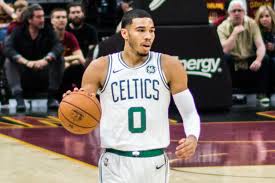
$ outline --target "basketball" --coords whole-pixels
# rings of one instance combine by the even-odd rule
[[[87,94],[89,93],[82,91],[78,91],[80,92],[73,92],[63,98],[60,104],[58,111],[58,117],[61,121],[62,126],[67,130],[72,133],[75,134],[86,134],[90,132],[96,128],[99,123],[101,116],[101,109],[100,104],[96,96],[91,96]]]

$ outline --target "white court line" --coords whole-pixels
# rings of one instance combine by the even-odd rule
[[[69,157],[54,152],[28,143],[6,135],[0,134],[0,178],[0,182],[7,183],[68,183],[85,182],[93,183],[97,182],[97,168],[91,165]]]

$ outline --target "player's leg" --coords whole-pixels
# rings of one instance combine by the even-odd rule
[[[118,155],[112,153],[104,152],[101,156],[98,164],[99,172],[99,183],[123,183],[123,181],[121,177],[121,173],[123,173],[120,171],[121,161],[121,157]],[[126,171],[125,173],[127,173]]]
[[[138,183],[142,182],[143,183],[168,183],[169,165],[168,158],[164,154],[162,155],[153,157],[145,158],[128,158],[122,157],[124,166],[121,166],[121,172],[128,172],[125,174],[121,175],[122,178],[124,182]]]
[[[104,152],[99,161],[99,183],[124,183],[128,182],[135,183],[168,183],[169,166],[168,157],[164,154],[158,156],[145,158],[143,157],[128,157],[119,155],[112,153]]]
[[[163,155],[163,159],[161,158],[154,164],[156,165],[153,169],[153,171],[155,167],[155,170],[152,177],[152,181],[150,182],[155,183],[168,183],[169,181],[169,171],[170,167],[169,164],[169,160],[166,154]],[[150,176],[149,174],[148,176]]]

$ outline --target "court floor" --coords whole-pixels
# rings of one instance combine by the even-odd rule
[[[34,114],[28,113],[7,115],[3,113],[0,117],[0,182],[11,183],[76,183],[97,182],[97,162],[101,153],[98,129],[87,135],[72,135],[61,127],[55,113],[47,114]],[[202,116],[202,131],[197,151],[192,159],[184,161],[176,158],[174,154],[177,142],[183,135],[183,126],[172,119],[170,125],[171,143],[166,152],[170,160],[170,183],[180,183],[184,182],[193,183],[245,183],[274,183],[275,181],[275,122],[271,118],[260,116],[257,120],[253,120],[251,109],[247,115],[247,119],[237,120],[216,121],[223,119],[222,116],[218,117],[212,117],[213,121],[209,122],[204,122],[211,119],[210,114]]]

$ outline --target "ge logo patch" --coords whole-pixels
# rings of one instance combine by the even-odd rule
[[[150,74],[152,74],[156,72],[156,70],[155,66],[151,65],[150,65],[146,67],[146,72]]]

